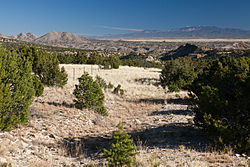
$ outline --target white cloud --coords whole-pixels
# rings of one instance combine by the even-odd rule
[[[142,29],[128,28],[120,27],[106,26],[99,26],[99,27],[107,29],[121,30],[126,31],[135,31],[139,32],[140,31],[145,31]]]

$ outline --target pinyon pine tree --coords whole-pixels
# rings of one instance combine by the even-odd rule
[[[97,112],[102,115],[108,115],[108,113],[103,103],[104,101],[104,94],[98,83],[95,81],[93,79],[88,73],[84,73],[79,79],[78,77],[79,83],[78,85],[75,85],[75,88],[73,94],[75,95],[76,99],[74,100],[75,104],[76,107],[80,109],[87,108],[93,109]]]
[[[14,125],[21,123],[27,123],[29,118],[29,111],[28,106],[32,103],[33,97],[35,93],[33,82],[32,71],[32,66],[30,62],[26,60],[26,58],[19,55],[15,53],[10,53],[4,49],[0,47],[0,131],[6,130],[10,130]]]
[[[112,138],[113,142],[112,142],[110,150],[104,149],[104,157],[108,159],[109,163],[109,166],[120,167],[125,165],[129,165],[132,163],[133,159],[137,153],[135,149],[136,149],[136,146],[133,145],[133,140],[129,138],[132,137],[126,133],[123,129],[123,127],[122,123],[119,123],[118,126],[118,131],[114,132],[112,136]]]

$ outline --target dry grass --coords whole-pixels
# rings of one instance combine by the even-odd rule
[[[134,136],[138,136],[140,140],[135,140],[140,154],[137,155],[137,161],[136,166],[148,167],[159,166],[180,166],[201,167],[217,165],[218,166],[231,166],[248,162],[243,158],[237,158],[226,153],[219,154],[215,152],[212,153],[207,150],[198,151],[190,146],[197,145],[199,137],[196,132],[197,130],[191,127],[192,123],[192,116],[188,115],[186,104],[182,104],[175,100],[177,98],[174,94],[165,94],[163,89],[156,85],[159,78],[159,70],[130,67],[121,67],[118,69],[108,70],[98,69],[98,66],[92,65],[60,65],[64,66],[69,75],[69,82],[65,88],[45,88],[44,94],[40,97],[35,99],[31,107],[31,112],[29,124],[27,127],[22,126],[10,132],[0,133],[0,156],[4,156],[11,160],[15,166],[99,166],[103,166],[102,149],[107,146],[111,137],[113,131],[117,130],[116,126],[118,122],[122,122],[127,132]],[[88,72],[93,76],[99,75],[107,81],[113,83],[116,87],[119,83],[126,91],[124,96],[119,96],[115,95],[109,91],[105,91],[105,106],[110,113],[108,117],[101,116],[90,110],[79,110],[74,108],[72,92],[77,81],[84,71]],[[180,98],[184,98],[187,92],[180,92]],[[12,144],[16,147],[11,148]]]

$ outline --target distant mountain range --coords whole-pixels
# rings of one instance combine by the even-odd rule
[[[246,30],[229,28],[221,28],[213,26],[197,26],[195,27],[188,27],[172,29],[164,31],[165,30],[146,30],[138,32],[130,33],[125,34],[105,35],[101,37],[95,37],[98,39],[203,39],[201,38],[208,39],[246,39],[250,38],[250,30]],[[71,33],[65,32],[58,32],[54,31],[46,34],[40,37],[37,36],[31,33],[21,33],[17,35],[11,36],[7,36],[0,33],[0,37],[21,40],[31,42],[46,44],[65,43],[87,43],[85,42],[93,39],[83,36]]]
[[[179,28],[167,30],[146,30],[138,32],[123,34],[112,34],[106,35],[99,37],[94,38],[99,38],[104,39],[102,38],[113,39],[131,39],[144,38],[148,39],[152,38],[163,39],[203,39],[201,38],[210,39],[227,39],[225,38],[232,39],[245,39],[250,38],[250,30],[246,30],[231,28],[221,28],[213,26],[197,26],[193,27],[189,27]],[[83,36],[71,33],[65,32],[58,32],[54,31],[46,34],[40,37],[37,36],[31,33],[21,33],[17,35],[11,36],[7,36],[3,34],[0,34],[0,37],[7,38],[22,40],[32,42],[40,42],[44,43],[57,42],[63,42],[67,41],[72,42],[81,42],[87,40],[88,38]]]
[[[179,28],[167,30],[146,30],[138,32],[130,33],[126,34],[108,35],[102,37],[102,38],[111,39],[203,39],[201,38],[210,39],[243,39],[250,38],[250,30],[246,30],[230,28],[221,28],[213,26],[197,26],[193,27],[189,27]]]
[[[195,27],[188,27],[166,30],[167,31],[149,30],[125,34],[107,35],[102,37],[94,38],[90,38],[83,36],[67,32],[55,32],[57,31],[50,32],[40,37],[37,36],[31,33],[21,33],[17,35],[11,36],[7,36],[3,34],[0,34],[0,38],[6,38],[10,39],[26,41],[31,43],[47,45],[52,46],[93,50],[115,51],[128,53],[133,51],[140,52],[146,52],[154,50],[160,50],[159,47],[163,50],[168,49],[169,43],[167,47],[165,43],[161,41],[166,41],[169,39],[180,39],[182,43],[184,38],[188,40],[191,39],[228,39],[250,39],[250,31],[246,30],[226,28],[221,28],[209,26],[197,26]],[[227,46],[221,45],[218,47],[235,48],[239,48],[237,43],[233,47],[231,43],[227,43]],[[156,43],[147,43],[142,40],[150,40],[151,39],[161,39]],[[143,41],[141,43],[128,41],[127,40],[132,39],[130,40],[138,39]],[[243,44],[239,44],[240,48],[242,48]],[[248,46],[246,47],[243,48],[249,48]]]

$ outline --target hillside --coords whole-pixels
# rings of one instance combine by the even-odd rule
[[[190,44],[186,43],[188,44],[182,45],[176,49],[174,50],[169,51],[161,55],[160,54],[160,59],[164,61],[168,60],[175,59],[182,57],[189,56],[193,57],[199,55],[197,54],[202,54],[204,51],[199,47],[195,45]]]
[[[11,36],[8,38],[20,40],[24,41],[31,42],[38,38],[39,37],[31,33],[20,33],[20,34],[13,36]]]
[[[45,88],[45,91],[41,97],[35,99],[30,109],[31,113],[30,120],[28,126],[20,126],[12,131],[8,132],[0,133],[0,153],[1,161],[5,160],[12,163],[15,166],[38,167],[43,166],[49,167],[60,166],[103,166],[102,151],[109,143],[112,132],[116,130],[116,125],[121,121],[124,125],[125,130],[132,135],[140,153],[137,155],[138,167],[171,166],[169,167],[184,166],[200,167],[215,166],[225,167],[228,166],[243,166],[247,164],[247,158],[236,156],[230,153],[220,153],[211,151],[209,147],[208,138],[199,128],[195,127],[192,121],[193,115],[187,108],[187,103],[182,99],[186,96],[186,92],[181,92],[178,97],[174,94],[165,94],[163,89],[158,85],[159,73],[159,69],[148,69],[132,67],[120,67],[120,69],[107,70],[99,69],[97,65],[63,65],[69,75],[69,81],[65,88]],[[108,117],[103,117],[90,110],[78,110],[73,105],[73,101],[72,90],[77,82],[77,78],[84,72],[88,72],[93,76],[99,75],[108,82],[112,82],[114,85],[121,84],[123,89],[126,91],[124,96],[119,96],[115,95],[110,91],[105,91],[105,104],[110,114]]]
[[[0,33],[0,38],[9,38],[5,35]]]
[[[81,43],[86,41],[87,39],[86,37],[78,35],[72,33],[64,32],[60,32],[52,31],[54,32],[50,32],[44,35],[39,38],[34,40],[33,42],[38,43],[50,44],[61,43]]]

